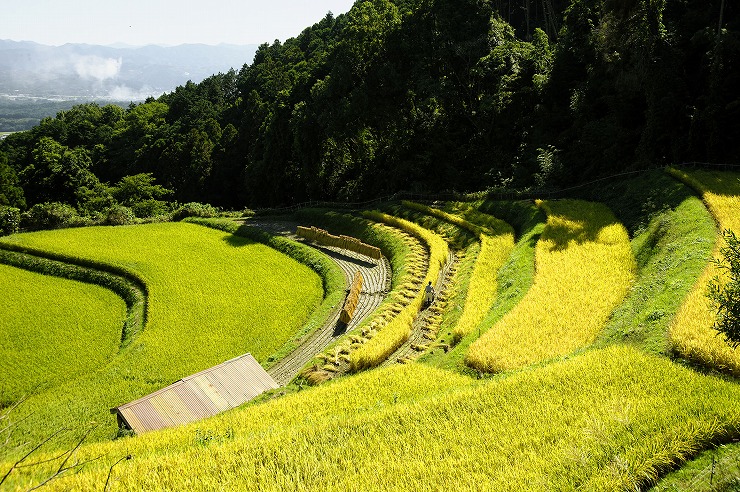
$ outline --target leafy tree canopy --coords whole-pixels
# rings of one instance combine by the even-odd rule
[[[126,108],[85,104],[46,119],[30,131],[9,135],[0,145],[8,164],[0,167],[3,190],[21,187],[27,206],[56,200],[82,208],[84,204],[102,203],[90,199],[91,191],[129,176],[148,175],[180,202],[207,202],[226,207],[278,205],[313,199],[357,201],[402,190],[433,192],[451,189],[471,191],[493,186],[563,186],[649,165],[690,161],[735,162],[740,152],[740,32],[740,4],[718,0],[361,0],[346,15],[328,16],[291,39],[261,45],[252,63],[197,83],[188,82],[170,93]]]
[[[734,349],[740,346],[740,241],[732,230],[727,229],[723,233],[726,244],[721,251],[725,261],[717,261],[720,268],[724,270],[725,276],[716,278],[710,285],[709,296],[717,312],[717,317],[714,327],[727,341]]]
[[[154,183],[155,179],[151,173],[142,173],[136,175],[123,177],[116,186],[111,188],[111,194],[120,204],[130,207],[137,203],[147,200],[159,200],[171,195],[172,191]]]

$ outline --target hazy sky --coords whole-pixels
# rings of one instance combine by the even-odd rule
[[[296,36],[305,28],[320,20],[330,11],[337,15],[347,12],[355,0],[92,0],[16,0],[7,2],[0,9],[0,39],[35,41],[42,44],[59,45],[67,43],[110,44],[122,42],[133,45],[159,44],[172,45],[187,43],[220,44],[259,44]]]

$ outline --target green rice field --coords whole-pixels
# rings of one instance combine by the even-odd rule
[[[164,223],[126,227],[97,227],[28,233],[3,238],[4,242],[68,256],[111,264],[135,273],[146,282],[149,294],[148,321],[142,332],[117,356],[93,372],[70,378],[65,372],[63,381],[29,398],[24,407],[34,415],[20,424],[22,431],[41,438],[50,429],[58,428],[73,422],[83,427],[92,421],[101,423],[93,434],[93,438],[111,437],[116,431],[115,422],[108,415],[108,409],[145,395],[186,376],[247,352],[263,362],[295,333],[322,300],[321,278],[307,267],[261,244],[233,235],[196,225],[183,223]]]
[[[110,291],[99,286],[48,276],[0,265],[0,291],[4,294],[0,307],[0,405],[6,405],[36,391],[41,390],[66,378],[74,378],[94,370],[110,361],[118,352],[121,339],[121,331],[126,307],[123,300]]]

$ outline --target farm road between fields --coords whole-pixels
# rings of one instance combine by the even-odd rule
[[[316,248],[328,255],[341,269],[345,277],[345,285],[348,290],[357,270],[363,275],[363,284],[355,314],[345,328],[339,321],[341,305],[336,306],[332,315],[322,327],[307,336],[294,351],[267,370],[270,375],[281,386],[288,384],[298,373],[304,365],[328,346],[346,333],[351,332],[365,318],[377,308],[390,291],[392,274],[390,264],[385,257],[375,260],[360,254],[339,248],[316,245],[298,238],[295,234],[299,222],[283,221],[247,220],[245,224],[265,231],[271,234],[283,236]]]
[[[461,258],[458,254],[451,251],[443,268],[440,273],[434,286],[436,294],[434,300],[430,306],[422,308],[413,321],[411,333],[408,340],[381,364],[381,368],[400,363],[407,363],[418,359],[423,353],[425,347],[436,339],[438,325],[433,318],[435,314],[431,308],[435,306],[441,301],[448,298]]]

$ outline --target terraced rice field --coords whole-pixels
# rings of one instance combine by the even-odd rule
[[[323,327],[304,338],[296,349],[268,370],[275,381],[282,385],[288,384],[313,357],[347,333],[352,333],[357,326],[380,305],[391,288],[391,270],[389,262],[385,257],[375,260],[361,254],[329,246],[313,245],[330,257],[343,272],[346,286],[352,281],[357,271],[363,276],[363,286],[356,311],[351,321],[345,326],[339,324],[339,311],[335,309],[335,314],[328,319]],[[295,233],[297,222],[249,220],[249,225],[286,237],[298,239]]]
[[[565,200],[541,203],[548,216],[548,222],[537,244],[535,279],[531,289],[518,305],[471,345],[465,361],[479,371],[490,372],[506,371],[567,354],[586,346],[594,341],[614,308],[623,300],[634,277],[636,265],[632,255],[626,230],[602,204]]]
[[[105,482],[112,464],[129,453],[133,459],[119,463],[112,473],[111,490],[201,490],[243,488],[257,490],[396,490],[419,489],[469,490],[630,490],[650,484],[662,470],[719,437],[738,436],[740,410],[734,403],[740,395],[740,386],[691,371],[662,358],[647,355],[628,347],[611,347],[505,378],[480,382],[414,363],[370,372],[260,405],[240,409],[198,424],[111,443],[93,445],[80,450],[78,459],[102,455],[106,458],[88,465],[83,471],[51,483],[51,490],[92,490]],[[16,483],[30,486],[32,478],[17,474]],[[211,436],[205,442],[197,436]]]
[[[537,202],[547,219],[529,203],[499,204],[489,202],[447,204],[444,210],[413,206],[453,226],[445,233],[450,246],[465,248],[461,226],[474,233],[482,245],[469,250],[479,259],[496,257],[484,237],[505,237],[508,250],[485,268],[466,263],[467,280],[453,274],[460,264],[443,239],[423,225],[379,212],[365,213],[365,220],[326,212],[296,214],[325,221],[383,250],[389,263],[373,265],[340,250],[327,249],[349,275],[365,267],[369,276],[384,273],[389,298],[351,333],[335,333],[334,353],[316,358],[327,366],[349,365],[361,371],[312,388],[298,387],[286,396],[239,408],[208,420],[134,438],[85,444],[75,454],[75,460],[96,459],[47,485],[50,490],[376,490],[644,490],[702,450],[740,439],[740,386],[735,379],[706,374],[664,356],[667,347],[693,339],[712,314],[698,300],[702,278],[684,303],[678,302],[696,278],[709,248],[706,210],[680,184],[665,177],[661,185],[677,194],[656,203],[633,200],[646,216],[643,225],[631,221],[629,231],[604,204],[577,200]],[[455,345],[404,365],[382,361],[402,344],[411,328],[443,319],[471,320]],[[699,190],[719,224],[738,228],[740,175],[728,173],[673,173]],[[33,486],[54,472],[58,459],[13,471],[4,485],[19,491]],[[146,337],[166,315],[152,306],[150,324],[123,353],[132,363],[157,350],[157,342]],[[153,287],[158,269],[118,248],[102,258],[141,273]],[[418,315],[423,284],[440,278],[444,277],[443,302]],[[708,342],[702,340],[696,352],[672,348],[676,353],[730,373],[724,360],[711,354]],[[255,276],[269,275],[248,263],[264,253],[228,234],[221,240],[248,255],[237,259]],[[516,219],[517,238],[509,225],[496,223],[503,233],[493,235],[492,218],[472,208]],[[141,385],[140,376],[130,372],[131,378],[113,386],[114,392]],[[449,295],[464,281],[466,300]],[[95,250],[72,246],[63,253],[77,255]],[[0,457],[0,476],[13,462]],[[40,461],[57,455],[43,450],[35,457]],[[687,304],[704,313],[686,315]],[[168,265],[169,270],[185,275],[182,267]],[[289,356],[272,368],[288,367]],[[460,365],[466,349],[466,360],[475,370]],[[188,242],[169,229],[177,243]],[[218,258],[217,248],[207,254]]]
[[[498,289],[495,280],[499,270],[510,254],[514,246],[514,231],[510,225],[492,216],[478,212],[468,206],[461,211],[462,216],[448,213],[441,210],[405,201],[405,205],[442,219],[470,231],[477,237],[481,244],[481,249],[472,272],[468,294],[464,304],[463,313],[454,329],[454,342],[458,342],[468,334],[474,330],[492,306],[497,294]]]
[[[127,227],[102,227],[39,232],[6,237],[2,241],[60,254],[110,263],[135,272],[147,282],[149,293],[149,316],[145,328],[121,354],[92,373],[68,379],[30,398],[24,406],[34,417],[20,423],[20,430],[37,439],[43,439],[50,429],[62,428],[73,423],[82,428],[94,420],[103,424],[96,428],[91,439],[109,438],[116,433],[115,424],[108,415],[108,409],[152,392],[181,378],[247,352],[263,362],[295,333],[322,300],[321,279],[309,268],[263,245],[240,237],[192,224],[169,223]]]
[[[428,267],[419,285],[410,285],[404,288],[411,299],[408,304],[395,314],[391,321],[378,331],[378,334],[350,354],[350,363],[354,371],[378,366],[407,341],[411,333],[413,321],[422,306],[424,295],[423,289],[429,282],[436,283],[439,274],[449,254],[448,246],[440,236],[411,222],[378,212],[366,212],[365,217],[395,227],[416,237],[424,243],[424,247],[428,249]]]
[[[54,384],[65,378],[73,378],[95,370],[109,361],[118,353],[126,307],[123,300],[107,289],[97,286],[48,276],[0,265],[0,291],[3,299],[0,303],[0,405],[5,406],[25,396]]]

